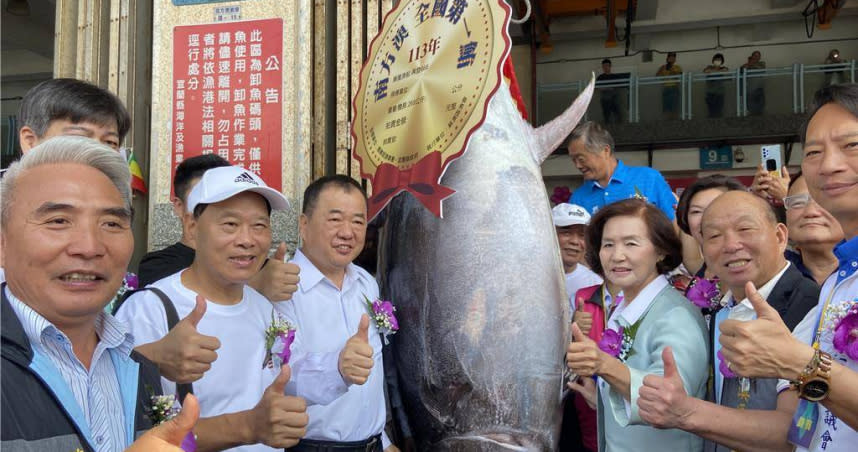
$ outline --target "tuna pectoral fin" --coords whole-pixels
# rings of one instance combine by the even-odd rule
[[[540,451],[545,448],[528,437],[521,437],[514,433],[503,433],[499,432],[487,433],[475,433],[447,438],[437,445],[433,450],[449,452],[474,452],[529,451]]]
[[[592,98],[594,90],[595,76],[591,74],[591,79],[584,91],[580,93],[572,105],[559,116],[536,130],[536,135],[538,146],[536,158],[539,163],[542,163],[563,141],[568,136],[584,115]]]

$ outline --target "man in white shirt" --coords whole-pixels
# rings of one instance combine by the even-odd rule
[[[298,330],[303,332],[305,346],[316,353],[338,350],[354,339],[353,335],[369,321],[366,299],[375,300],[379,297],[378,285],[368,272],[352,263],[364,247],[367,219],[366,193],[353,179],[342,175],[324,177],[315,181],[305,190],[300,225],[302,245],[291,261],[300,267],[301,281],[290,303],[279,304],[278,308],[287,318],[295,319]],[[382,356],[382,342],[375,322],[369,322],[368,343],[363,342],[359,358],[373,367],[363,386],[350,385],[347,393],[328,405],[308,407],[309,422],[305,439],[288,451],[298,452],[335,450],[339,452],[360,451],[398,451],[383,431],[386,418]]]
[[[191,215],[189,233],[198,247],[191,267],[158,281],[150,286],[162,291],[172,303],[181,321],[174,328],[194,329],[215,342],[216,358],[200,379],[194,382],[193,389],[200,402],[201,417],[195,429],[200,450],[268,451],[293,446],[304,433],[307,420],[304,403],[329,403],[347,390],[347,385],[361,378],[370,369],[354,365],[344,371],[339,349],[323,353],[307,353],[303,343],[304,333],[298,326],[288,365],[278,368],[268,363],[267,332],[278,317],[272,303],[247,284],[264,260],[271,243],[270,210],[288,208],[288,202],[282,194],[270,188],[256,175],[240,167],[229,166],[209,169],[188,195],[187,208]],[[130,323],[137,346],[159,340],[168,333],[165,305],[152,290],[133,294],[118,310],[117,317]],[[162,378],[165,393],[174,393],[175,384]],[[137,349],[145,355],[145,346]],[[284,391],[299,397],[286,396]]]
[[[585,232],[590,220],[590,214],[582,207],[572,204],[562,203],[555,206],[552,210],[552,216],[557,234],[561,257],[565,273],[567,294],[569,297],[571,310],[575,310],[574,301],[576,292],[583,288],[601,284],[602,278],[584,265],[586,250]]]
[[[769,431],[765,426],[774,419],[789,420],[792,407],[785,400],[779,400],[774,378],[744,378],[732,374],[720,352],[718,325],[727,320],[749,321],[755,317],[754,307],[745,295],[745,284],[749,281],[760,287],[759,292],[789,327],[795,326],[816,303],[820,289],[784,258],[783,252],[787,243],[787,227],[778,221],[771,207],[762,199],[746,192],[730,191],[717,197],[705,211],[701,224],[704,257],[707,263],[721,278],[728,306],[715,314],[710,339],[714,356],[710,360],[714,377],[714,392],[708,402],[687,395],[676,373],[666,371],[664,376],[650,375],[645,378],[638,402],[642,419],[659,428],[678,428],[706,438],[705,450],[723,452],[751,447],[788,447],[785,435],[775,429],[773,435],[765,436],[760,434]],[[671,355],[665,362],[666,368],[674,363]]]

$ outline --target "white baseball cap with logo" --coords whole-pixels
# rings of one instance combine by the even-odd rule
[[[237,166],[215,167],[206,171],[200,180],[193,188],[187,198],[187,212],[192,213],[198,204],[210,204],[220,202],[239,194],[248,191],[260,194],[267,200],[273,210],[283,210],[289,208],[289,203],[287,199],[282,193],[267,186],[261,178],[247,169]]]
[[[555,206],[552,210],[553,224],[554,222],[555,227],[562,227],[574,225],[585,225],[589,224],[591,216],[583,207],[577,205],[565,203],[562,203]]]

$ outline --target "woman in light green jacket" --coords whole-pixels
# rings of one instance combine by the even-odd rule
[[[611,307],[607,307],[609,315],[608,328],[598,344],[583,335],[577,325],[573,324],[574,340],[567,349],[567,364],[580,378],[570,386],[582,393],[590,392],[598,413],[599,451],[702,451],[702,438],[679,430],[660,430],[646,425],[638,415],[637,399],[644,377],[649,374],[663,375],[662,350],[669,345],[676,359],[677,367],[687,392],[700,399],[705,396],[708,363],[707,330],[699,310],[669,284],[664,275],[681,263],[681,245],[672,224],[660,210],[642,199],[628,199],[611,204],[601,209],[592,219],[588,231],[588,262],[591,268],[623,291]]]

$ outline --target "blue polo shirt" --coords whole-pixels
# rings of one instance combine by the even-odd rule
[[[619,160],[607,187],[602,187],[596,180],[587,180],[572,193],[569,203],[581,206],[588,210],[591,214],[595,214],[601,207],[614,202],[634,197],[636,193],[636,189],[652,203],[665,213],[670,220],[675,220],[676,199],[669,186],[659,171],[648,167],[628,167]]]

